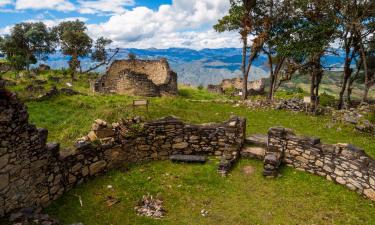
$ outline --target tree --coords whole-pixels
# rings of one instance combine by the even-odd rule
[[[280,29],[285,30],[285,35],[281,34],[277,40],[282,39],[281,43],[285,43],[282,45],[277,45],[276,49],[278,53],[292,58],[294,62],[299,63],[298,69],[300,72],[308,74],[311,82],[310,87],[311,110],[315,112],[317,107],[320,85],[324,72],[324,68],[322,64],[322,58],[330,48],[331,43],[335,40],[336,36],[337,23],[335,11],[335,5],[333,1],[307,0],[292,0],[288,2],[290,10],[294,13],[280,25]]]
[[[69,61],[69,67],[71,72],[72,80],[75,80],[75,75],[77,68],[80,68],[80,62],[79,57],[84,57],[88,55],[91,51],[92,44],[92,40],[86,33],[86,29],[85,23],[78,20],[74,21],[66,21],[61,23],[53,29],[57,36],[62,50],[63,54],[72,57]]]
[[[119,48],[116,48],[111,56],[112,57],[108,57],[108,52],[107,54],[106,46],[112,43],[112,40],[102,37],[101,37],[96,40],[94,47],[95,50],[94,51],[91,55],[91,59],[96,62],[100,62],[98,64],[89,68],[88,70],[84,71],[84,73],[87,73],[97,69],[98,68],[104,65],[108,65],[112,60],[118,53],[119,52]]]
[[[46,25],[40,22],[36,23],[24,23],[16,24],[11,30],[10,36],[9,34],[0,39],[0,51],[5,54],[7,59],[15,70],[19,71],[25,68],[28,70],[31,64],[35,64],[39,58],[45,58],[47,54],[55,52],[56,43],[56,39],[50,29],[47,28]]]
[[[240,34],[242,43],[242,62],[241,69],[243,77],[243,99],[247,99],[247,88],[248,72],[246,68],[246,62],[248,42],[248,37],[252,30],[253,21],[252,12],[256,4],[257,0],[230,0],[231,6],[227,15],[220,19],[216,25],[214,25],[214,29],[218,32],[232,31],[236,31]]]
[[[354,70],[351,68],[353,61],[357,61],[357,57],[361,55],[362,49],[362,43],[372,34],[369,31],[369,25],[375,18],[375,5],[372,1],[366,0],[344,0],[340,1],[337,1],[337,16],[339,27],[338,32],[342,47],[345,52],[344,63],[343,80],[339,97],[338,109],[342,109],[344,102],[344,94],[346,89],[352,88],[353,81],[358,77],[359,71],[353,74]],[[363,54],[360,61],[360,65],[363,65],[365,54]],[[349,101],[350,96],[347,96]],[[367,64],[365,61],[366,67],[367,69]],[[347,92],[350,94],[351,90]]]

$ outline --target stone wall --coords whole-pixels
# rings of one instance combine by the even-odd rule
[[[264,176],[277,176],[280,164],[284,163],[289,166],[321,176],[340,184],[344,185],[350,189],[359,193],[375,201],[375,160],[370,157],[362,150],[348,144],[342,144],[330,145],[320,143],[320,138],[313,138],[297,136],[289,129],[281,128],[271,128],[268,133],[268,146],[265,154],[264,163]]]
[[[164,59],[159,60],[115,60],[108,69],[106,74],[91,84],[92,88],[95,92],[112,93],[147,96],[173,95],[177,94],[177,75],[175,72],[171,71],[168,62]]]
[[[126,120],[110,125],[101,120],[97,120],[93,125],[90,133],[75,144],[74,152],[66,155],[61,152],[58,143],[46,143],[48,131],[44,129],[39,129],[28,123],[28,114],[25,106],[10,92],[0,88],[0,217],[8,214],[15,210],[26,207],[42,207],[59,197],[62,193],[92,177],[108,170],[128,163],[167,159],[172,154],[202,154],[223,156],[225,162],[232,163],[238,156],[243,143],[246,124],[245,120],[234,116],[227,122],[219,124],[199,125],[188,125],[175,118],[171,117],[144,123],[138,119]]]
[[[242,92],[243,79],[241,78],[234,78],[232,79],[226,79],[222,80],[221,84],[217,85],[208,85],[207,88],[209,91],[219,93],[224,93],[228,90],[230,90],[234,92],[233,94],[238,96],[240,92]],[[255,95],[264,94],[265,88],[265,81],[267,81],[263,78],[255,81],[249,81],[247,85],[248,93],[250,95]]]

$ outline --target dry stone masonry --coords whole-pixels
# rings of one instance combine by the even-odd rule
[[[22,208],[37,208],[45,206],[57,198],[64,192],[94,176],[127,163],[168,159],[171,154],[215,155],[224,157],[223,163],[231,163],[238,158],[244,139],[246,122],[243,118],[233,117],[225,123],[200,125],[189,125],[173,117],[168,117],[158,120],[144,123],[138,118],[120,121],[111,125],[101,120],[96,120],[92,127],[92,131],[86,136],[77,141],[74,152],[66,155],[61,152],[58,143],[46,143],[48,131],[44,129],[39,129],[28,123],[28,115],[25,105],[18,101],[14,94],[0,88],[0,218]]]
[[[94,92],[113,93],[151,97],[165,95],[177,95],[177,74],[171,70],[166,59],[154,60],[146,60],[131,59],[127,60],[115,60],[108,69],[106,74],[91,84],[91,87]]]
[[[281,163],[285,163],[286,165],[324,177],[329,180],[334,181],[347,187],[352,190],[362,194],[375,202],[375,160],[368,156],[364,151],[349,144],[342,144],[330,145],[320,143],[320,138],[313,138],[297,136],[290,130],[283,128],[277,127],[269,129],[268,136],[268,146],[265,154],[264,163],[264,175],[274,177],[278,175],[278,170]]]
[[[213,85],[211,84],[207,86],[208,91],[215,93],[221,93],[219,94],[225,93],[229,91],[234,92],[231,94],[235,95],[239,95],[240,92],[242,92],[243,79],[241,78],[235,78],[231,79],[226,79],[222,80],[221,84],[217,85]],[[265,90],[265,84],[266,80],[264,78],[257,80],[253,81],[249,81],[247,87],[249,96],[250,95],[259,95],[264,94]]]

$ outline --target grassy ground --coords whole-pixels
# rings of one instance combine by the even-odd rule
[[[241,160],[227,178],[220,177],[216,171],[218,160],[212,160],[204,165],[173,164],[167,161],[155,162],[143,165],[133,165],[128,172],[114,171],[105,176],[93,180],[70,191],[52,205],[46,210],[49,214],[57,217],[65,224],[83,222],[83,224],[96,225],[111,224],[115,225],[134,224],[229,224],[233,225],[260,224],[375,224],[375,216],[374,203],[364,199],[343,187],[332,183],[320,177],[297,171],[287,167],[282,171],[283,177],[273,180],[265,178],[261,175],[262,163],[258,161],[248,160]],[[137,216],[134,210],[138,200],[147,193],[162,197],[168,215],[160,220]],[[120,202],[110,207],[106,204],[106,200],[109,196],[119,199]],[[251,166],[256,169],[253,174],[244,174],[242,170],[244,166]],[[208,212],[208,216],[204,217],[199,213],[203,208]],[[79,204],[78,196],[82,197],[83,207]],[[112,185],[114,189],[108,189],[107,185]]]
[[[294,129],[297,134],[321,137],[324,142],[329,143],[351,143],[363,148],[371,155],[375,158],[375,143],[372,136],[359,133],[353,130],[353,127],[331,123],[331,119],[327,117],[315,117],[307,116],[301,113],[293,113],[285,111],[263,110],[252,110],[241,107],[234,107],[230,104],[206,103],[191,102],[189,99],[199,98],[214,98],[212,95],[203,90],[187,89],[182,89],[189,94],[189,98],[183,96],[175,97],[151,98],[151,105],[148,113],[142,108],[133,109],[131,106],[132,97],[115,95],[109,96],[102,95],[74,96],[60,96],[47,101],[37,102],[28,102],[30,117],[31,121],[41,127],[47,128],[50,132],[48,140],[61,142],[64,147],[72,146],[73,142],[78,138],[87,134],[94,120],[100,118],[112,122],[134,115],[141,115],[148,119],[154,119],[169,115],[174,115],[181,118],[186,121],[194,123],[221,122],[228,119],[232,115],[239,115],[247,118],[247,134],[261,133],[265,134],[270,127],[277,126],[282,126]]]
[[[216,168],[217,161],[213,160],[205,165],[175,165],[168,162],[156,162],[144,165],[132,165],[129,172],[113,171],[107,175],[91,181],[72,190],[46,210],[67,224],[74,222],[82,222],[86,225],[105,224],[267,224],[375,224],[375,207],[373,203],[340,186],[316,176],[286,168],[282,171],[283,177],[275,180],[267,180],[261,176],[262,163],[258,161],[241,160],[228,178],[222,178],[217,175]],[[77,138],[87,134],[93,121],[98,118],[113,122],[130,116],[141,115],[147,120],[159,118],[168,115],[175,115],[188,122],[196,123],[219,122],[226,120],[232,115],[239,115],[247,118],[247,134],[266,133],[271,126],[282,126],[294,129],[297,134],[321,137],[325,143],[350,142],[364,149],[369,154],[375,158],[375,146],[374,137],[356,132],[353,127],[332,123],[330,118],[321,116],[315,117],[284,111],[262,110],[253,110],[228,104],[191,102],[190,99],[210,99],[227,98],[204,91],[181,86],[179,96],[175,97],[150,98],[151,104],[148,114],[143,108],[132,109],[131,104],[133,97],[116,95],[103,95],[90,93],[86,76],[74,83],[72,88],[87,95],[67,96],[62,95],[43,101],[28,101],[30,120],[38,126],[49,129],[49,141],[57,141],[62,143],[63,148],[69,148]],[[168,214],[163,220],[154,220],[137,216],[132,209],[137,201],[148,192],[152,194],[162,193]],[[106,207],[105,198],[109,195],[113,195],[122,201],[111,207]],[[20,92],[21,97],[27,97],[22,85],[27,85],[30,81],[26,79],[12,89]],[[245,175],[240,171],[244,165],[252,165],[257,170],[251,175]],[[202,217],[199,211],[204,208],[209,211],[209,217]],[[82,196],[84,207],[79,206],[78,195]],[[107,185],[114,185],[113,191],[106,189]],[[58,84],[61,88],[69,78]],[[47,85],[52,85],[50,80]]]

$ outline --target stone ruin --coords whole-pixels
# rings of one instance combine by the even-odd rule
[[[68,190],[92,177],[111,169],[126,165],[126,163],[140,163],[155,160],[165,160],[174,154],[207,155],[215,155],[223,158],[217,170],[221,173],[227,173],[221,169],[229,169],[233,162],[239,158],[239,153],[244,141],[246,123],[245,119],[233,117],[227,122],[215,124],[195,125],[187,124],[173,117],[168,117],[154,121],[143,122],[138,118],[123,120],[117,123],[109,124],[101,120],[96,120],[87,136],[80,138],[74,146],[74,150],[68,154],[64,151],[61,151],[58,143],[47,143],[48,131],[44,129],[39,129],[28,122],[28,113],[25,105],[18,100],[14,94],[0,88],[0,218],[8,215],[21,209],[26,208],[20,215],[31,212],[30,208],[38,208],[46,206],[56,199]]]
[[[65,192],[75,186],[107,171],[131,163],[140,163],[155,160],[167,160],[173,155],[209,155],[221,157],[221,161],[218,166],[218,172],[226,174],[240,157],[250,157],[264,160],[264,175],[273,177],[277,176],[281,164],[285,164],[326,178],[357,192],[370,199],[375,201],[375,161],[362,150],[347,144],[326,145],[320,143],[320,139],[295,136],[292,131],[284,128],[271,128],[265,141],[258,137],[256,142],[262,142],[262,147],[242,147],[250,139],[245,138],[246,120],[239,117],[234,117],[223,123],[196,125],[187,124],[174,117],[166,117],[155,121],[143,122],[138,118],[124,120],[111,124],[99,119],[95,121],[90,132],[85,136],[77,141],[72,152],[68,154],[64,154],[57,143],[47,143],[48,131],[44,129],[39,129],[28,122],[28,115],[26,107],[12,93],[0,88],[0,217],[10,215],[14,219],[41,218],[31,208],[38,208],[46,206]],[[42,216],[50,224],[57,224],[52,219]]]
[[[148,60],[130,59],[128,60],[117,60],[113,62],[107,70],[105,75],[104,75],[94,82],[91,83],[91,88],[94,92],[109,93],[113,93],[131,95],[153,97],[167,95],[177,95],[177,74],[171,70],[166,59],[154,60]]]
[[[233,91],[232,95],[239,96],[242,91],[243,79],[241,78],[235,78],[231,79],[225,79],[218,85],[208,85],[207,89],[212,92],[222,94],[228,91]],[[253,81],[249,81],[247,87],[249,96],[250,95],[261,95],[265,93],[265,87],[266,79],[263,78],[258,80]]]
[[[267,148],[264,159],[264,176],[270,177],[274,177],[278,176],[280,166],[282,163],[295,168],[324,177],[329,180],[345,186],[351,190],[355,191],[365,196],[375,202],[375,160],[369,156],[362,150],[350,144],[322,144],[319,138],[296,136],[291,130],[280,127],[274,127],[269,130],[268,135],[268,141]]]

